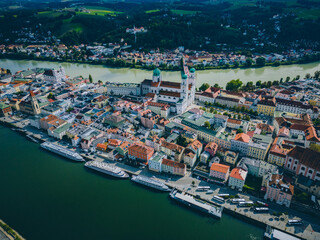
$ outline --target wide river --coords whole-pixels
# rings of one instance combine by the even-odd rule
[[[75,63],[63,63],[39,61],[15,60],[0,59],[0,67],[10,69],[12,73],[25,69],[38,67],[57,68],[61,65],[65,68],[66,74],[72,77],[81,75],[87,78],[90,73],[95,81],[101,80],[104,82],[108,81],[117,82],[131,82],[138,83],[145,79],[151,79],[152,75],[151,71],[137,69],[119,68],[109,68],[102,65],[79,64]],[[227,82],[233,79],[239,79],[245,83],[249,81],[255,82],[259,80],[264,81],[270,81],[279,80],[288,76],[292,78],[298,75],[304,77],[307,73],[314,74],[315,71],[320,70],[320,62],[304,64],[297,64],[285,66],[242,69],[213,70],[197,71],[197,87],[201,86],[204,83],[209,83],[211,86],[217,83],[224,88]],[[163,80],[177,81],[181,81],[181,75],[179,71],[173,72],[163,72]]]
[[[0,126],[0,181],[1,185],[0,200],[0,217],[27,239],[32,240],[110,240],[140,240],[144,239],[161,240],[180,240],[212,239],[216,240],[237,239],[245,240],[262,239],[263,229],[250,224],[225,214],[220,220],[216,220],[172,202],[167,193],[159,193],[137,185],[128,180],[121,180],[113,179],[85,168],[82,163],[77,163],[66,160],[43,150],[36,144],[8,128]]]

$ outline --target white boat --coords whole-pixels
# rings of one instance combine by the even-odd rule
[[[162,191],[170,191],[170,188],[166,185],[163,183],[159,181],[145,176],[139,175],[137,176],[133,176],[131,179],[132,181],[149,187]]]
[[[180,202],[188,206],[210,215],[211,216],[215,217],[220,219],[222,216],[223,207],[218,207],[202,200],[193,197],[193,196],[183,192],[181,192],[177,190],[173,190],[170,194],[170,196],[171,198]]]
[[[81,156],[77,153],[73,151],[60,146],[52,143],[46,142],[45,142],[40,145],[40,146],[45,149],[60,155],[64,157],[68,158],[75,161],[84,161],[83,157]]]
[[[120,169],[120,168],[110,164],[104,162],[94,161],[90,161],[86,163],[85,162],[85,166],[91,169],[107,174],[114,177],[121,178],[127,178],[130,176],[125,172]]]

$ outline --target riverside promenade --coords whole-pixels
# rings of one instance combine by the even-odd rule
[[[0,240],[25,240],[21,235],[14,230],[3,221],[0,218]]]
[[[234,195],[236,193],[247,200],[256,201],[254,197],[235,192],[228,188],[219,186],[198,180],[190,176],[190,172],[185,176],[180,178],[161,174],[153,173],[144,168],[138,168],[130,166],[120,162],[115,162],[107,155],[99,154],[94,157],[89,155],[81,154],[86,160],[107,161],[114,164],[130,174],[136,175],[141,174],[145,175],[149,177],[153,177],[169,186],[169,187],[184,191],[205,201],[207,201],[218,206],[223,206],[225,213],[229,214],[262,227],[266,227],[268,225],[279,230],[283,231],[300,238],[313,240],[320,239],[320,227],[319,223],[312,223],[304,218],[306,217],[302,217],[303,222],[303,226],[288,226],[287,223],[288,219],[300,219],[300,214],[295,214],[295,212],[291,210],[274,204],[270,205],[270,212],[277,211],[288,211],[289,215],[282,214],[281,216],[277,217],[269,213],[254,213],[250,208],[238,207],[227,201],[223,204],[220,204],[212,200],[213,196],[220,193],[228,193]],[[17,121],[7,118],[0,118],[0,122],[4,123],[4,125],[10,126],[15,128],[24,129],[23,135],[30,135],[40,141],[38,142],[53,140],[52,138],[40,130],[27,128],[27,120]],[[196,187],[205,185],[209,186],[215,192],[212,194],[207,194],[204,192],[198,192]],[[64,147],[68,145],[60,145]]]

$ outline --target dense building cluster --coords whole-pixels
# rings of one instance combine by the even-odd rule
[[[212,183],[228,186],[239,191],[248,190],[246,183],[248,178],[255,177],[261,179],[264,198],[289,207],[296,187],[320,198],[320,155],[319,151],[320,139],[320,128],[312,122],[318,120],[320,100],[319,96],[320,86],[319,82],[313,79],[300,79],[267,88],[253,90],[249,92],[233,92],[214,87],[210,87],[203,91],[196,92],[196,76],[195,69],[189,69],[186,62],[181,75],[181,82],[172,82],[163,80],[159,69],[154,69],[152,79],[144,79],[140,84],[126,83],[95,83],[82,77],[68,78],[62,66],[58,69],[45,69],[39,68],[24,70],[11,74],[7,69],[1,69],[0,96],[0,113],[2,117],[15,118],[22,117],[28,119],[30,127],[46,132],[52,138],[66,141],[77,151],[104,154],[114,161],[122,161],[133,166],[147,166],[150,171],[182,177],[191,174]]]

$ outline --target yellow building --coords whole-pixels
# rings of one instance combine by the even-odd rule
[[[258,102],[257,107],[257,111],[259,114],[263,114],[269,116],[274,116],[274,114],[276,107],[276,103],[274,98],[270,99],[265,99]]]
[[[271,136],[267,136],[254,134],[254,135],[251,141],[248,146],[247,158],[248,157],[254,158],[260,160],[265,160],[266,156],[272,142],[272,138]]]

